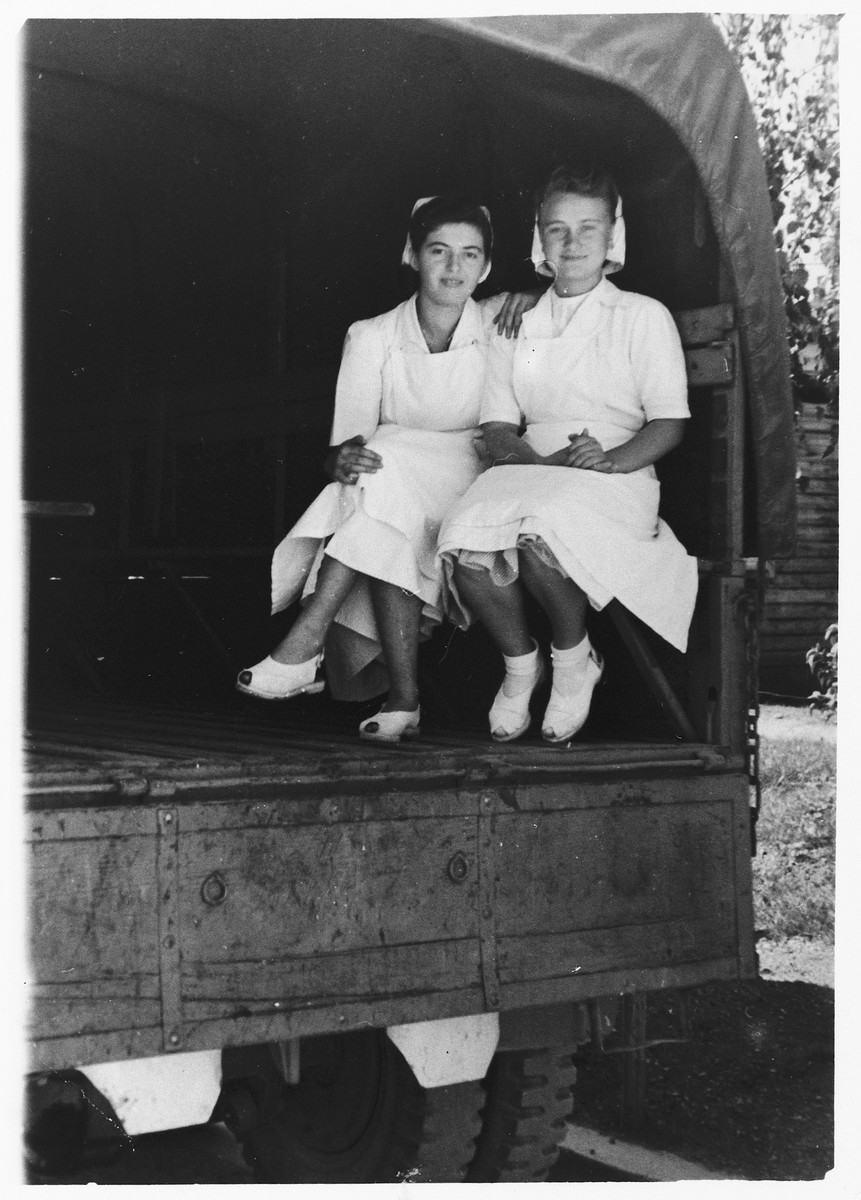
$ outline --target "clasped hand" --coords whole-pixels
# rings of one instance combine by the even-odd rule
[[[357,481],[360,473],[374,473],[384,465],[381,456],[374,451],[366,448],[366,438],[358,435],[331,449],[325,460],[325,469],[335,482],[353,486]]]
[[[548,464],[592,470],[608,473],[618,472],[617,466],[608,457],[598,441],[588,433],[588,429],[584,429],[581,434],[569,434],[569,446],[554,453],[545,460]]]

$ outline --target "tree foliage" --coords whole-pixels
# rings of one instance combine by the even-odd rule
[[[797,403],[816,403],[836,423],[838,399],[839,313],[839,139],[837,89],[837,48],[839,15],[742,14],[715,14],[715,20],[742,71],[759,129],[771,198],[789,328],[792,379]]]

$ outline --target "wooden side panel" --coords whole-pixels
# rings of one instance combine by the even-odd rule
[[[447,993],[470,987],[480,996],[480,957],[476,938],[383,947],[368,947],[348,952],[335,952],[324,947],[308,957],[233,962],[224,964],[187,960],[184,965],[183,990],[188,1018],[195,1021],[222,1017],[226,1010],[241,1010],[244,1016],[300,1007],[317,1008],[398,995]]]
[[[543,813],[538,820],[522,814],[499,816],[496,827],[498,887],[499,935],[528,937],[575,929],[604,931],[659,922],[713,920],[731,928],[733,909],[733,874],[726,805],[656,806],[636,809],[616,807],[579,813]]]
[[[158,1025],[160,1018],[158,938],[155,856],[155,837],[75,837],[37,842],[31,847],[28,896],[29,918],[31,1002],[30,1015],[34,1038],[80,1036],[122,1028],[132,1030]]]
[[[631,988],[675,986],[749,974],[753,971],[746,777],[738,773],[698,775],[690,771],[664,779],[652,772],[637,779],[579,778],[567,783],[490,787],[429,795],[422,814],[416,794],[322,799],[316,822],[305,804],[276,803],[262,806],[241,800],[35,815],[39,835],[32,848],[32,958],[34,1066],[44,1069],[129,1056],[313,1035],[317,1033],[581,999]]]
[[[817,686],[806,665],[805,652],[823,638],[826,628],[838,619],[839,507],[838,480],[839,469],[837,448],[831,446],[832,423],[818,415],[814,407],[805,406],[799,416],[796,438],[798,461],[798,525],[796,547],[793,557],[773,562],[773,575],[766,589],[760,638],[761,662],[761,685],[764,690],[804,698]]]
[[[499,949],[501,976],[505,985],[574,976],[587,969],[587,976],[613,971],[633,971],[655,967],[662,959],[669,968],[681,963],[702,961],[704,947],[712,946],[715,959],[731,957],[734,953],[732,930],[726,922],[692,919],[681,919],[652,924],[601,928],[532,937],[501,938]],[[552,962],[552,973],[547,972]]]
[[[687,347],[707,344],[724,338],[734,325],[734,314],[732,306],[728,304],[719,304],[710,307],[680,311],[673,314],[683,345]]]
[[[733,810],[741,795],[736,786],[723,802],[671,806],[656,804],[635,809],[619,806],[579,813],[544,813],[539,820],[522,814],[500,816],[496,822],[499,961],[503,984],[660,966],[735,955],[737,938],[735,839],[733,835]]]
[[[186,972],[195,963],[236,963],[249,956],[268,961],[324,953],[334,954],[389,945],[474,937],[477,929],[474,911],[477,878],[475,818],[360,822],[296,828],[237,829],[185,835],[181,840],[181,941]],[[215,872],[224,883],[224,899],[215,905],[204,900],[204,884]],[[455,883],[447,869],[455,857],[466,877]]]
[[[685,350],[685,356],[689,385],[695,387],[715,385],[726,386],[733,382],[733,350],[729,343],[722,343],[714,346],[704,346]]]

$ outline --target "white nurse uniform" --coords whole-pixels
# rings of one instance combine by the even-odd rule
[[[697,588],[697,566],[658,514],[659,484],[653,467],[618,475],[583,469],[523,464],[495,467],[481,476],[445,518],[439,541],[451,620],[466,628],[472,618],[457,595],[451,572],[454,559],[490,569],[496,582],[509,583],[517,576],[517,548],[530,544],[584,590],[598,610],[614,597],[679,650],[685,649]],[[605,278],[578,303],[566,323],[565,304],[550,290],[524,318],[517,340],[497,339],[491,344],[481,422],[525,423],[524,440],[543,456],[568,445],[568,435],[588,431],[606,451],[629,440],[652,419],[689,417],[685,364],[678,334],[669,311],[654,299],[620,290]]]
[[[398,586],[422,599],[421,634],[425,638],[442,617],[440,564],[436,558],[437,535],[444,515],[484,469],[475,447],[488,345],[503,296],[480,302],[469,299],[446,352],[431,354],[419,326],[415,296],[385,314],[353,324],[347,334],[337,383],[331,445],[361,434],[384,461],[380,471],[360,474],[356,485],[329,484],[275,549],[272,566],[272,613],[280,612],[300,596],[312,594],[323,553],[361,573],[331,626],[325,645],[325,668],[331,692],[339,699],[365,699],[387,690],[387,678],[370,598],[368,575]]]

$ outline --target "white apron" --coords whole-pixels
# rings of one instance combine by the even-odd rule
[[[679,650],[685,649],[697,588],[697,565],[658,514],[660,488],[653,466],[624,475],[555,466],[515,465],[495,467],[484,474],[449,514],[440,533],[439,554],[443,559],[449,616],[464,628],[471,620],[453,585],[452,566],[458,556],[468,561],[472,550],[486,563],[488,552],[502,552],[503,562],[493,564],[493,576],[501,583],[517,576],[517,547],[534,541],[547,547],[564,573],[584,590],[597,611],[614,597]],[[554,418],[528,424],[525,439],[538,453],[547,454],[568,445],[568,435],[586,430],[607,450],[628,441],[645,423],[603,403],[600,397],[631,386],[623,371],[614,372],[612,361],[605,366],[603,387],[569,387],[567,380],[596,376],[596,331],[591,327],[580,335],[533,339],[513,359],[514,389],[526,412]]]
[[[272,612],[282,611],[302,593],[303,599],[313,592],[323,553],[362,573],[336,616],[325,645],[325,667],[330,688],[337,699],[363,700],[387,690],[388,683],[366,577],[380,578],[422,598],[421,636],[425,638],[442,619],[441,568],[436,556],[437,535],[444,515],[484,469],[474,448],[486,354],[484,343],[476,342],[435,355],[411,347],[391,349],[382,370],[389,373],[392,423],[381,424],[367,442],[384,460],[379,472],[361,474],[356,485],[329,484],[276,548],[272,568]]]

